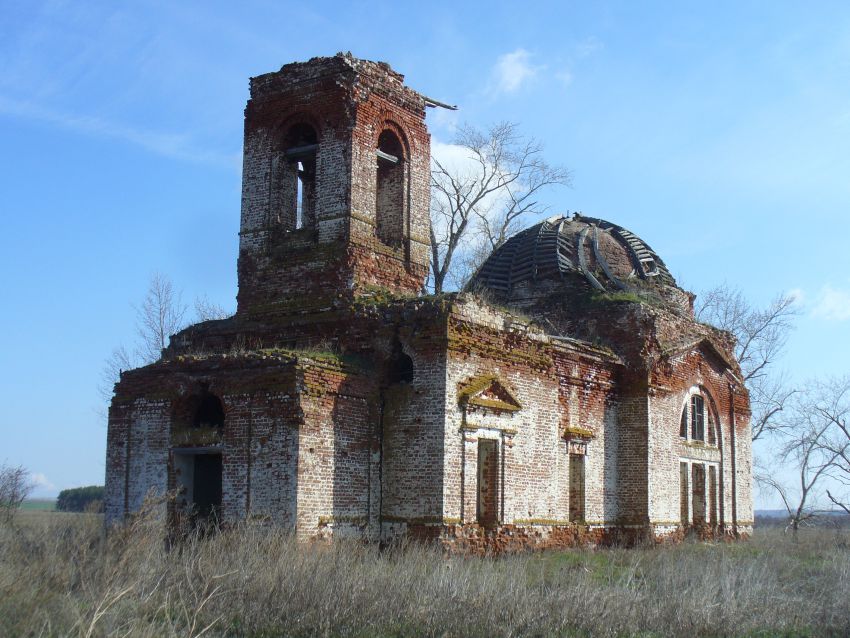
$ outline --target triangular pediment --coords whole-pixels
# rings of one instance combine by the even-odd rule
[[[732,381],[739,385],[743,383],[740,377],[740,368],[734,356],[715,340],[707,336],[703,336],[693,340],[685,341],[664,351],[661,359],[655,361],[654,365],[658,365],[674,356],[689,352],[698,353],[704,361],[714,369],[718,374],[725,375]]]
[[[459,385],[458,392],[458,404],[494,410],[514,412],[523,408],[506,383],[493,374],[487,374],[474,377],[466,382]]]
[[[730,359],[730,355],[713,340],[709,337],[702,337],[692,340],[688,340],[684,342],[668,348],[663,353],[664,358],[674,356],[683,352],[699,350],[705,358],[712,358],[721,370],[725,369],[734,370],[735,368],[734,359]]]

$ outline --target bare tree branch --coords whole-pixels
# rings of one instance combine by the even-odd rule
[[[799,313],[792,295],[779,295],[764,308],[758,308],[751,305],[740,290],[724,284],[702,294],[699,298],[695,313],[697,319],[733,334],[736,340],[736,355],[741,367],[744,381],[750,393],[752,416],[752,439],[756,440],[763,436],[776,432],[782,425],[779,418],[794,394],[784,377],[774,375],[774,368],[784,349],[795,319]]]
[[[789,522],[785,530],[791,529],[795,536],[800,526],[816,516],[815,503],[817,490],[831,467],[832,459],[828,454],[825,458],[821,452],[826,428],[814,428],[797,420],[798,425],[794,430],[785,432],[787,439],[779,455],[781,461],[794,467],[796,471],[796,489],[792,492],[781,482],[776,472],[760,471],[755,478],[759,483],[773,489],[780,497],[786,510]]]
[[[826,492],[829,499],[836,505],[845,511],[846,514],[850,515],[850,504],[835,497],[832,494],[828,489]]]
[[[814,516],[814,504],[817,499],[819,489],[829,484],[846,486],[850,484],[850,388],[850,377],[811,381],[793,395],[784,418],[786,425],[779,433],[784,442],[777,461],[785,465],[791,465],[797,472],[798,487],[791,499],[789,492],[779,479],[775,467],[770,474],[760,472],[757,478],[761,484],[771,487],[779,494],[788,512],[790,528],[795,531],[803,521]],[[833,504],[850,514],[850,494],[837,494],[826,488],[826,496]]]
[[[549,186],[570,184],[570,173],[567,169],[551,166],[542,158],[543,146],[535,140],[521,137],[514,123],[502,122],[483,132],[467,125],[461,128],[453,143],[464,150],[468,166],[460,168],[450,167],[436,158],[432,160],[431,185],[431,273],[433,289],[438,293],[443,291],[448,280],[461,286],[487,256],[521,226],[526,216],[543,213],[547,209],[539,203],[538,194]],[[459,251],[464,254],[456,260]]]
[[[784,375],[779,375],[775,378],[767,376],[749,379],[748,386],[750,394],[752,440],[757,440],[764,436],[782,429],[785,425],[781,418],[790,401],[797,391],[791,387],[789,382]]]
[[[114,385],[120,378],[121,372],[137,367],[136,357],[132,354],[123,346],[114,349],[109,358],[105,361],[103,369],[101,373],[101,380],[98,386],[98,392],[105,403],[107,403],[111,400],[114,393]]]
[[[30,478],[30,473],[22,466],[9,466],[4,463],[0,468],[0,523],[11,524],[18,509],[35,487]]]
[[[800,420],[824,430],[824,436],[819,440],[821,456],[829,465],[827,472],[832,482],[845,486],[850,486],[850,376],[831,378],[810,383],[800,402]],[[833,494],[827,490],[828,499],[846,511],[850,506],[850,491],[840,494]]]
[[[161,352],[168,344],[169,337],[184,327],[183,321],[187,308],[182,302],[181,293],[175,290],[171,280],[162,274],[156,273],[151,278],[146,295],[141,304],[133,307],[136,313],[136,331],[139,338],[139,345],[131,351],[122,345],[114,350],[104,364],[98,391],[105,402],[110,401],[121,372],[146,364],[156,362],[161,356]]]
[[[180,330],[183,326],[183,319],[187,308],[182,301],[180,292],[174,290],[173,284],[169,278],[159,273],[155,273],[151,279],[147,293],[141,305],[134,307],[137,314],[137,333],[141,341],[140,348],[141,357],[145,363],[151,363],[160,359],[162,350],[167,347],[169,337]]]
[[[233,315],[220,305],[210,301],[208,297],[205,295],[195,299],[194,305],[197,321],[200,322],[225,319]]]

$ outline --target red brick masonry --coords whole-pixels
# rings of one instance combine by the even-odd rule
[[[174,336],[159,362],[122,374],[109,412],[106,477],[106,516],[112,525],[138,510],[147,494],[173,494],[167,507],[173,520],[198,520],[199,511],[212,511],[222,521],[261,520],[291,529],[301,539],[347,536],[382,543],[405,537],[427,539],[464,551],[492,552],[574,545],[677,540],[690,531],[711,536],[749,534],[752,522],[749,404],[729,335],[695,322],[688,295],[667,274],[662,282],[636,243],[600,219],[557,220],[558,247],[582,266],[545,278],[542,267],[513,273],[510,288],[482,284],[470,292],[420,297],[428,269],[430,143],[424,119],[428,99],[403,85],[403,77],[387,65],[340,55],[293,64],[251,80],[251,97],[246,108],[238,308],[233,318],[194,325]],[[616,292],[587,283],[607,277],[624,282]],[[495,282],[503,255],[490,271]],[[645,265],[631,272],[633,257]]]

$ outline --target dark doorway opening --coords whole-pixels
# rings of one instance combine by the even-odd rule
[[[706,481],[705,474],[705,465],[694,463],[692,466],[692,499],[693,521],[693,525],[703,525],[706,521],[706,512],[705,485]]]
[[[708,466],[709,476],[708,474],[709,481],[708,492],[709,504],[708,509],[709,521],[711,525],[715,526],[719,523],[717,503],[718,499],[718,492],[717,469],[715,466]]]
[[[195,520],[199,523],[215,524],[219,521],[222,501],[222,456],[218,454],[199,454],[194,456],[193,489],[193,507]]]
[[[680,522],[683,527],[688,526],[690,517],[689,498],[689,479],[688,462],[680,462]]]

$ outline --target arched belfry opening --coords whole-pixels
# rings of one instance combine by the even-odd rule
[[[385,130],[379,135],[377,151],[376,204],[376,230],[378,238],[384,243],[391,246],[400,246],[404,236],[404,219],[406,184],[404,148],[398,136],[391,130]]]
[[[282,153],[276,160],[275,172],[277,219],[284,229],[289,231],[313,226],[315,218],[317,156],[319,148],[317,131],[309,124],[302,122],[290,126],[284,135]]]

